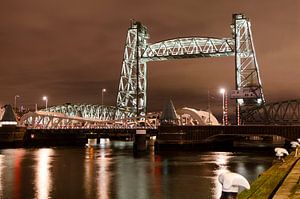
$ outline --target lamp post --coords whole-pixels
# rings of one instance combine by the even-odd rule
[[[104,88],[102,88],[101,95],[101,104],[103,107],[104,98],[104,94],[106,91],[106,89]]]
[[[45,109],[47,109],[48,103],[48,97],[47,96],[43,96],[43,98],[42,98],[45,102]]]
[[[226,91],[223,87],[222,89],[221,87],[220,92],[222,95],[222,105],[223,103],[222,108],[222,114],[223,112],[222,116],[222,121],[224,126],[225,124],[225,93]]]
[[[14,102],[15,112],[17,112],[17,98],[21,97],[19,95],[15,95],[14,98]]]

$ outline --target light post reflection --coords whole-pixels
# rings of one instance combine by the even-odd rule
[[[86,198],[96,198],[107,199],[111,198],[110,196],[111,186],[110,188],[111,182],[111,178],[110,167],[112,163],[110,155],[111,155],[111,153],[109,149],[103,148],[100,146],[101,148],[88,147],[86,150],[85,167],[85,178],[84,185],[86,192]]]
[[[51,156],[54,154],[53,149],[39,149],[36,153],[37,168],[36,169],[35,174],[36,172],[35,183],[35,189],[36,193],[35,194],[35,198],[40,199],[45,199],[50,198],[50,193],[52,189],[52,182],[51,173],[50,171],[51,165],[50,165],[52,161]]]
[[[97,162],[98,163],[97,168],[97,194],[98,198],[109,199],[110,197],[110,189],[111,175],[109,171],[109,167],[111,164],[111,159],[108,155],[105,149],[102,149],[98,152],[100,153],[100,157],[98,157]]]

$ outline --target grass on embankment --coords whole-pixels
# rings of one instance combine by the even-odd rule
[[[285,158],[285,162],[276,161],[276,163],[272,165],[273,166],[259,176],[255,181],[251,183],[251,187],[250,190],[246,190],[240,193],[238,197],[240,199],[267,199],[274,195],[277,190],[283,181],[298,158],[294,158],[294,153],[293,151],[290,155]]]

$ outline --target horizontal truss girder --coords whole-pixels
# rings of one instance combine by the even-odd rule
[[[175,59],[191,58],[204,57],[211,57],[230,56],[234,56],[234,40],[232,39],[203,38],[197,37],[190,37],[188,38],[179,38],[167,40],[152,44],[147,46],[142,56],[141,55],[141,60],[145,62],[150,61],[155,61]]]

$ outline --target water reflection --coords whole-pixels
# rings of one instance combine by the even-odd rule
[[[95,147],[86,147],[85,170],[85,184],[84,182],[86,193],[86,198],[91,198],[95,197],[103,199],[111,198],[110,197],[111,172],[110,170],[111,160],[111,154],[110,143],[109,139],[100,139],[100,144]],[[96,194],[96,196],[93,195]]]
[[[22,149],[18,149],[20,150],[15,151],[14,168],[14,198],[18,199],[21,198],[21,168],[21,164],[23,157],[25,153],[26,152]]]
[[[232,157],[232,153],[230,152],[217,152],[213,154],[212,153],[212,157],[215,161],[215,163],[218,167],[214,170],[213,184],[212,195],[214,198],[220,198],[222,190],[222,187],[218,180],[218,176],[222,173],[223,173],[230,170],[228,170],[228,165],[229,161]]]
[[[221,186],[217,179],[219,174],[228,170],[242,174],[250,181],[254,180],[257,176],[270,166],[273,158],[262,154],[253,153],[203,152],[199,151],[193,152],[162,152],[155,154],[153,150],[149,153],[139,158],[134,158],[132,151],[132,144],[103,140],[97,147],[81,148],[63,147],[48,149],[18,149],[0,150],[0,174],[0,198],[35,198],[39,199],[46,198],[76,198],[89,199],[100,198],[104,199],[111,198],[120,198],[124,199],[139,198],[219,198],[221,191]]]
[[[161,159],[160,155],[156,155],[155,152],[154,147],[150,147],[150,152],[149,156],[151,163],[150,172],[151,170],[151,177],[150,182],[152,182],[152,187],[153,187],[150,191],[153,196],[155,196],[152,198],[162,198],[161,192],[162,184],[161,164]]]
[[[48,149],[44,148],[46,149],[41,149],[37,150],[35,154],[35,158],[37,162],[37,165],[35,173],[36,174],[35,181],[35,190],[36,190],[35,194],[35,198],[39,199],[43,199],[50,198],[50,194],[52,190],[52,179],[50,170],[51,166],[52,159],[51,157],[54,153],[54,149]]]
[[[2,183],[3,181],[2,177],[3,179],[3,170],[4,164],[3,166],[4,160],[4,155],[1,155],[0,153],[0,198],[3,198],[3,188]]]
[[[109,168],[111,164],[110,152],[108,150],[102,149],[100,151],[100,157],[97,158],[97,174],[96,172],[98,188],[97,191],[98,198],[105,199],[110,198],[109,196],[110,190],[110,186],[111,176]]]
[[[116,160],[116,174],[115,180],[116,184],[116,198],[129,198],[127,199],[136,198],[140,198],[147,199],[152,195],[148,192],[149,186],[149,175],[147,171],[149,165],[147,160],[143,158],[133,158],[126,156],[119,156]]]

